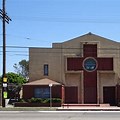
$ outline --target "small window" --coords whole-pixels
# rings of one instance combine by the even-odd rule
[[[48,71],[49,67],[48,69],[48,64],[44,64],[44,76],[48,76]]]
[[[50,89],[48,88],[35,88],[34,93],[34,97],[37,98],[49,98],[50,96]]]
[[[93,58],[87,57],[89,58],[87,58],[83,61],[83,65],[84,69],[90,72],[94,71],[95,69],[96,71],[97,65],[97,61]]]

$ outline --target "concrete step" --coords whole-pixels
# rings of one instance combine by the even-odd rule
[[[107,107],[111,105],[108,104],[62,104],[62,107],[105,107],[106,106]]]

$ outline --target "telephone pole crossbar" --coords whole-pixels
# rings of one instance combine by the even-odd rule
[[[7,97],[7,85],[6,70],[6,28],[5,30],[6,26],[6,22],[7,23],[9,24],[9,20],[10,22],[11,20],[7,14],[5,8],[5,1],[7,0],[3,0],[3,3],[2,7],[4,8],[0,9],[0,18],[2,19],[3,27],[3,69],[2,84],[2,107],[5,107],[5,100]]]

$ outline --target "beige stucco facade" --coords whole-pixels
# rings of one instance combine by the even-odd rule
[[[60,43],[54,43],[52,44],[52,48],[30,48],[29,51],[29,58],[30,62],[29,69],[29,75],[30,81],[39,80],[39,79],[48,78],[61,83],[65,85],[66,86],[77,86],[78,88],[78,102],[80,103],[84,103],[84,91],[83,74],[83,70],[77,71],[68,71],[67,68],[67,58],[70,57],[83,57],[83,45],[86,44],[97,44],[97,57],[105,58],[108,57],[112,57],[113,59],[113,70],[111,71],[102,71],[98,70],[97,73],[97,103],[103,103],[103,87],[106,86],[115,86],[120,83],[120,79],[119,81],[120,75],[120,43],[101,37],[91,33],[89,33],[84,35],[67,41]],[[48,64],[48,76],[44,76],[44,65],[47,64]]]

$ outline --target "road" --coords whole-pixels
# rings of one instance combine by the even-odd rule
[[[69,112],[54,111],[52,112],[42,111],[38,112],[40,111],[33,112],[23,111],[24,112],[20,111],[0,111],[0,120],[120,120],[120,112],[92,112],[94,111],[90,112],[83,112],[75,111],[77,112],[73,111]]]

